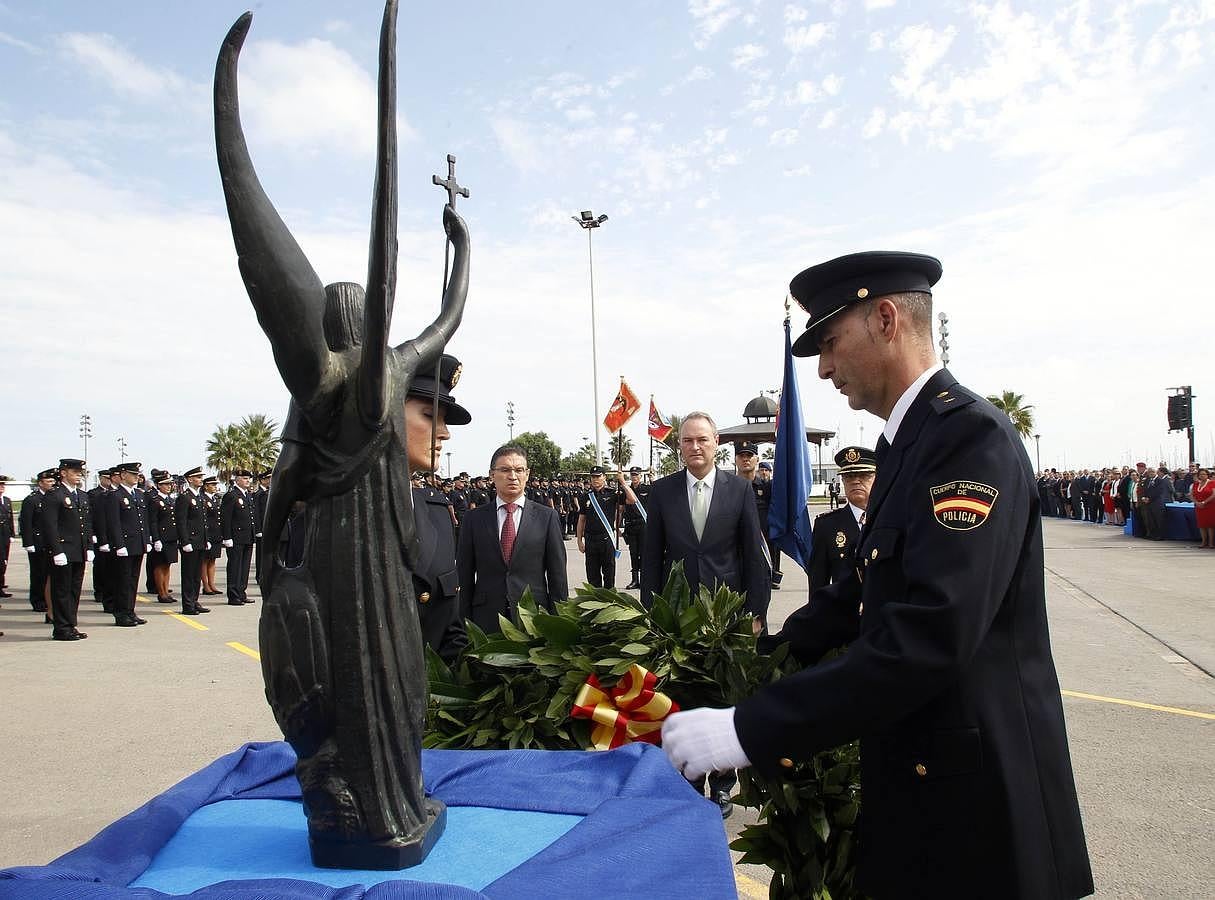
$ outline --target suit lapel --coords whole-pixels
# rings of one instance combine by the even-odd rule
[[[686,532],[695,540],[695,530],[692,522],[687,479],[688,475],[687,470],[683,468],[674,478],[676,490],[675,496],[676,504],[676,514],[682,527],[686,528]]]
[[[861,539],[869,531],[878,516],[881,505],[897,478],[907,452],[917,439],[931,408],[931,400],[937,393],[954,385],[958,382],[945,368],[930,377],[909,408],[879,469],[866,509],[866,524],[861,533]]]

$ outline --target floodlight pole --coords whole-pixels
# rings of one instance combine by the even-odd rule
[[[572,216],[573,220],[588,233],[588,256],[590,283],[590,294],[592,345],[593,391],[595,426],[594,436],[597,462],[602,459],[600,439],[600,427],[597,364],[597,349],[596,316],[594,287],[592,231],[608,220],[608,215],[602,214],[596,217],[591,210],[583,210],[579,216]]]

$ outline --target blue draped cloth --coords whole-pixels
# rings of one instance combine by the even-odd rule
[[[1197,525],[1195,505],[1191,502],[1172,502],[1166,504],[1164,522],[1164,538],[1168,540],[1197,542],[1201,540]],[[1145,535],[1143,524],[1133,510],[1124,527],[1124,534],[1141,537]]]
[[[492,900],[575,896],[736,897],[731,862],[717,806],[696,794],[656,747],[634,744],[600,753],[569,751],[422,751],[426,789],[445,802],[453,816],[433,853],[465,854],[466,866],[486,865],[493,845],[462,833],[461,822],[478,822],[483,830],[493,811],[534,813],[535,827],[524,827],[537,852],[478,888],[410,879],[410,871],[364,874],[380,882],[339,886],[321,882],[339,872],[283,860],[290,877],[233,878],[225,874],[221,856],[199,848],[195,865],[215,867],[205,875],[213,879],[187,894],[196,898],[281,898],[306,900],[422,900],[426,898],[486,898]],[[230,843],[238,848],[289,810],[270,801],[300,801],[294,754],[285,742],[251,743],[221,758],[101,831],[95,838],[44,866],[0,869],[0,898],[97,900],[181,896],[141,885],[172,882],[173,840],[210,815],[231,828]],[[306,827],[301,807],[298,818],[300,844],[291,851],[306,856]],[[261,857],[261,871],[275,869]],[[517,828],[505,817],[502,828]]]

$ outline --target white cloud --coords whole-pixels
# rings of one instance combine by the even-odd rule
[[[694,47],[704,50],[716,35],[740,14],[740,10],[727,0],[689,0],[688,9],[694,21],[693,34]]]
[[[830,74],[823,78],[821,85],[823,92],[829,96],[834,96],[838,95],[843,85],[843,81],[842,77],[834,74]]]
[[[887,114],[885,110],[879,107],[872,110],[870,116],[862,130],[862,136],[866,139],[871,139],[877,137],[881,132],[887,120]]]
[[[525,122],[512,117],[500,116],[492,119],[490,124],[494,134],[507,157],[516,168],[524,172],[540,171],[542,167],[542,160],[539,141]]]
[[[798,129],[792,128],[787,128],[774,131],[769,138],[769,146],[786,147],[791,146],[797,142],[799,135]]]
[[[840,110],[838,109],[831,109],[824,113],[819,122],[818,128],[822,130],[828,130],[833,127],[837,122]]]
[[[326,33],[337,34],[346,33],[350,31],[352,26],[347,20],[335,19],[324,23],[323,28]]]
[[[6,44],[23,50],[31,54],[40,55],[42,52],[41,48],[4,32],[0,32],[0,44]]]
[[[825,39],[833,35],[835,28],[834,24],[821,22],[804,26],[790,27],[785,30],[783,41],[785,46],[795,55],[819,45]]]
[[[784,7],[784,20],[785,24],[793,24],[804,21],[808,18],[809,13],[805,8],[789,4]]]
[[[767,56],[767,50],[758,44],[751,43],[739,46],[733,49],[732,53],[731,66],[736,70],[750,69],[757,61]]]
[[[663,87],[660,91],[662,95],[667,96],[674,92],[677,88],[701,81],[709,80],[715,76],[712,69],[702,65],[698,65],[693,67],[690,71],[676,81]]]
[[[375,79],[348,54],[327,41],[312,39],[293,45],[264,40],[249,45],[241,58],[240,94],[246,130],[257,135],[258,142],[282,145],[294,153],[310,153],[323,146],[324,150],[367,156],[375,153],[377,103]],[[397,116],[398,139],[405,143],[416,136],[402,114]]]
[[[787,168],[783,170],[783,175],[786,177],[804,177],[809,176],[812,172],[811,166],[808,163],[795,168]]]
[[[885,47],[886,41],[886,36],[884,31],[876,31],[869,34],[867,49],[872,52],[880,51]]]
[[[584,104],[566,110],[565,115],[568,120],[573,123],[583,123],[591,121],[595,119],[596,113],[588,106]]]
[[[803,80],[796,83],[791,90],[785,93],[785,103],[790,104],[797,104],[804,105],[813,103],[821,97],[822,93],[818,85],[808,80]]]
[[[60,36],[58,42],[61,49],[69,58],[106,81],[115,92],[125,96],[145,100],[163,100],[188,88],[185,80],[171,71],[146,65],[110,35],[102,33],[68,33]]]
[[[890,45],[902,56],[903,66],[901,73],[890,80],[899,96],[912,97],[920,88],[928,72],[946,55],[958,32],[953,25],[939,32],[927,25],[906,26]]]
[[[867,11],[871,11],[890,8],[896,5],[897,0],[864,0],[864,5]]]

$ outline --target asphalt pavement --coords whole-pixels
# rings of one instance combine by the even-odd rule
[[[1215,873],[1215,553],[1180,544],[1151,543],[1126,537],[1113,527],[1048,519],[1045,526],[1048,606],[1076,777],[1098,891],[1100,897],[1210,897]],[[0,770],[4,773],[6,801],[0,807],[0,867],[43,864],[92,837],[101,828],[216,758],[250,740],[274,740],[281,737],[264,697],[256,649],[260,596],[251,588],[255,604],[233,608],[212,597],[212,614],[190,619],[142,594],[138,612],[150,622],[137,629],[116,628],[92,598],[87,574],[79,624],[90,639],[69,644],[49,641],[50,628],[28,607],[26,556],[14,542],[7,576],[14,598],[2,601],[0,651]],[[773,627],[806,599],[806,576],[786,561],[784,588],[773,594]],[[740,896],[766,898],[767,870],[736,866]],[[570,584],[585,581],[582,561],[572,541],[568,543]],[[725,823],[731,836],[753,817],[740,808]],[[628,582],[627,550],[618,565],[618,585]]]

